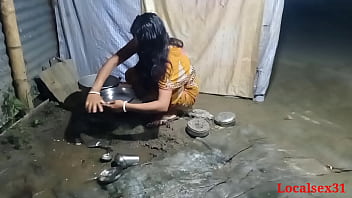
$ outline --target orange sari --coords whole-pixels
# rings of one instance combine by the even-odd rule
[[[178,105],[188,107],[194,104],[196,99],[199,94],[199,87],[194,68],[191,64],[189,59],[182,50],[183,49],[175,46],[169,46],[169,53],[168,58],[169,62],[166,73],[163,79],[159,81],[159,88],[164,89],[172,89],[171,105]]]

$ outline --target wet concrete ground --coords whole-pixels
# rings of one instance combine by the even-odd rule
[[[350,12],[345,11],[349,7],[341,2],[335,6],[327,5],[329,1],[322,1],[320,6],[312,1],[287,1],[284,17],[281,39],[271,85],[265,102],[260,104],[247,100],[207,95],[201,95],[195,107],[205,109],[215,114],[222,111],[234,111],[238,118],[238,125],[233,129],[214,130],[208,140],[219,138],[226,134],[239,134],[244,131],[252,131],[254,137],[263,139],[264,143],[241,155],[239,159],[215,175],[221,178],[223,174],[238,174],[243,178],[247,169],[238,165],[244,164],[248,167],[254,167],[254,176],[261,176],[258,180],[265,184],[269,176],[259,170],[266,164],[271,164],[264,170],[274,170],[279,167],[283,176],[288,176],[262,186],[258,192],[266,193],[242,193],[254,183],[254,178],[248,180],[248,185],[243,186],[234,179],[225,186],[220,185],[221,189],[234,189],[229,197],[352,197],[352,172],[334,173],[324,167],[327,165],[352,170],[352,120],[352,79],[351,32]],[[80,197],[109,197],[109,190],[103,190],[93,181],[88,180],[109,164],[101,164],[98,159],[104,151],[100,149],[88,149],[84,145],[76,146],[64,140],[66,130],[71,118],[69,112],[50,104],[28,119],[22,122],[1,137],[0,174],[0,187],[1,197],[75,197],[74,192],[80,192]],[[151,133],[159,136],[148,136],[144,139],[138,134],[144,131],[138,126],[125,126],[114,131],[119,135],[111,143],[116,151],[141,155],[142,162],[152,161],[166,169],[164,160],[178,156],[176,151],[187,153],[185,149],[195,144],[194,140],[184,133],[185,120],[178,120],[168,128],[164,127]],[[275,189],[278,182],[288,185],[303,185],[307,182],[318,184],[330,185],[334,183],[345,184],[345,194],[315,194],[311,195],[277,194]],[[238,145],[242,149],[242,143],[248,140],[239,137],[226,140],[226,145]],[[227,153],[229,148],[214,144],[213,147],[222,151],[225,156],[234,153]],[[121,180],[121,185],[125,185],[129,175],[134,176],[131,170]],[[138,133],[133,136],[120,136],[127,128],[130,133]],[[151,166],[145,169],[155,174],[155,169]],[[33,120],[39,120],[41,124],[34,127]],[[214,188],[210,195],[219,196]],[[166,175],[168,180],[173,181],[170,175]],[[136,172],[145,170],[136,168]],[[279,176],[270,173],[270,177]],[[268,162],[263,159],[273,159]],[[284,152],[284,157],[279,153]],[[156,177],[149,180],[155,181]]]

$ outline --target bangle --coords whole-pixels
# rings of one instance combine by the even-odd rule
[[[100,92],[94,91],[89,91],[88,94],[95,94],[100,95]]]
[[[126,107],[126,105],[127,101],[124,101],[123,104],[123,112],[127,113],[125,112],[127,112]]]

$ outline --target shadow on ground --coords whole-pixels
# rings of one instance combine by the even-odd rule
[[[157,118],[157,115],[149,115],[134,113],[117,113],[105,108],[103,113],[87,113],[84,106],[86,95],[84,92],[76,92],[68,97],[62,106],[63,107],[71,112],[70,120],[65,132],[65,139],[73,144],[81,139],[81,133],[92,137],[98,139],[114,140],[114,139],[130,141],[137,141],[141,140],[145,141],[158,138],[159,128],[147,128],[143,126]]]

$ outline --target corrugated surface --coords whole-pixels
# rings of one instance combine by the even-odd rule
[[[56,25],[54,16],[54,12],[52,8],[50,0],[14,0],[15,4],[17,19],[23,47],[25,62],[27,67],[28,77],[32,78],[38,75],[42,70],[42,66],[47,66],[50,58],[57,56],[58,52],[58,48],[56,30]]]
[[[3,111],[4,107],[4,96],[7,94],[14,95],[13,89],[11,89],[12,87],[12,80],[10,71],[9,60],[6,51],[6,47],[4,39],[4,37],[2,29],[2,25],[0,22],[0,106],[1,104],[0,113],[0,125],[1,127],[3,123],[7,121],[8,117]]]
[[[32,79],[37,76],[42,71],[42,67],[48,65],[51,58],[57,56],[58,52],[56,29],[56,25],[54,17],[54,12],[52,8],[50,0],[15,0],[15,5],[19,29],[21,38],[28,77]],[[2,25],[0,22],[0,98],[0,128],[6,120],[7,122],[9,117],[4,112],[4,97],[9,93],[11,98],[14,94],[8,56],[7,56],[5,43],[2,29]]]

